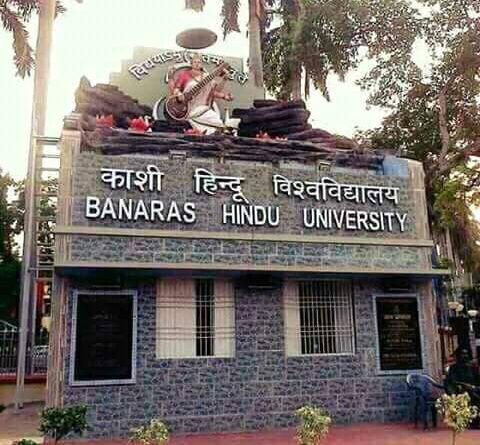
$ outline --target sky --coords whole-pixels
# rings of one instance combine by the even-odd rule
[[[130,58],[136,46],[176,49],[175,37],[179,32],[192,27],[208,27],[218,34],[219,40],[207,51],[225,56],[232,55],[246,59],[248,55],[248,42],[246,31],[248,1],[243,1],[239,21],[242,32],[230,34],[224,41],[221,32],[220,1],[207,1],[205,10],[201,13],[185,10],[183,0],[144,0],[134,2],[130,0],[84,0],[81,5],[72,0],[64,0],[67,12],[56,20],[54,29],[47,117],[46,136],[59,136],[64,116],[74,109],[74,93],[83,74],[94,84],[108,82],[109,74],[119,70],[121,61]],[[33,77],[24,79],[16,77],[12,59],[11,35],[0,29],[0,132],[1,136],[0,155],[0,169],[9,173],[16,179],[24,178],[26,173],[31,115]],[[351,73],[344,83],[332,76],[329,81],[331,103],[326,102],[317,91],[313,91],[308,105],[312,114],[310,120],[313,126],[347,136],[352,136],[357,128],[364,129],[375,127],[380,123],[383,113],[380,109],[366,107],[367,94],[353,83],[360,73]],[[35,47],[37,18],[34,17],[30,26],[31,46]]]

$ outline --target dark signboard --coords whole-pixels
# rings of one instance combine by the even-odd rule
[[[413,297],[377,297],[376,302],[377,322],[379,343],[380,371],[406,370],[422,369],[421,343],[417,299]]]
[[[94,382],[116,380],[133,380],[134,299],[133,294],[101,294],[77,293],[77,300],[74,369],[73,381],[77,383],[84,382]]]

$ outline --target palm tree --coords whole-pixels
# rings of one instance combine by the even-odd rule
[[[38,13],[42,0],[0,0],[0,20],[4,29],[8,32],[12,33],[13,39],[14,63],[17,70],[16,74],[23,78],[30,75],[34,64],[33,50],[29,43],[29,34],[26,27],[31,18],[32,14]],[[56,15],[62,13],[66,10],[60,1],[56,2]],[[84,0],[76,0],[79,4]]]
[[[29,43],[29,34],[26,28],[26,25],[30,19],[33,13],[38,11],[39,4],[39,0],[0,0],[0,19],[4,28],[7,32],[12,33],[13,39],[14,61],[18,75],[23,78],[27,75],[30,75],[34,63],[33,52],[32,48]]]
[[[249,33],[249,67],[256,86],[263,86],[262,39],[262,32],[264,27],[266,14],[266,6],[267,0],[248,0],[249,8],[249,23],[248,27]],[[224,38],[231,32],[240,32],[240,28],[238,22],[238,18],[240,7],[240,0],[223,0],[221,16],[222,16],[222,26],[224,34]],[[205,0],[185,0],[185,8],[197,11],[202,11],[205,4]]]

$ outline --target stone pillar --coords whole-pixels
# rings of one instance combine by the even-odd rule
[[[423,355],[425,360],[424,367],[427,373],[436,378],[440,378],[442,374],[441,345],[438,330],[435,299],[432,280],[426,280],[418,285],[418,293],[420,297],[421,311],[421,332],[423,336],[422,344],[424,349]]]

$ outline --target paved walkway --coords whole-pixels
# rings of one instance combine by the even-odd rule
[[[411,425],[402,424],[388,425],[367,424],[333,428],[331,433],[321,445],[451,445],[451,435],[449,431],[443,428],[425,432],[420,429],[415,430]],[[295,431],[281,431],[254,433],[203,435],[179,437],[172,438],[168,445],[296,445],[295,436]],[[467,431],[458,438],[457,445],[480,445],[480,430],[476,431]],[[85,443],[103,445],[126,445],[128,441],[81,441]],[[79,444],[79,442],[73,442],[68,445]]]
[[[43,407],[43,404],[28,404],[17,414],[12,407],[7,408],[4,412],[0,413],[0,445],[11,445],[12,442],[23,438],[34,440],[41,444],[42,438],[38,430],[38,414]]]
[[[328,437],[321,445],[451,445],[451,433],[444,428],[424,432],[421,428],[416,430],[412,425],[404,424],[364,424],[345,427],[334,427]],[[267,432],[232,434],[177,436],[172,438],[168,445],[296,445],[295,430],[284,430]],[[38,424],[38,413],[43,405],[34,404],[27,406],[18,414],[11,408],[0,414],[0,445],[11,445],[13,441],[23,438],[31,438],[41,444],[41,438],[37,430]],[[457,441],[457,445],[480,445],[480,430],[468,431],[460,436]],[[90,440],[80,440],[71,442],[62,442],[62,445],[96,444],[101,445],[127,445],[129,441],[123,440],[97,441]]]

